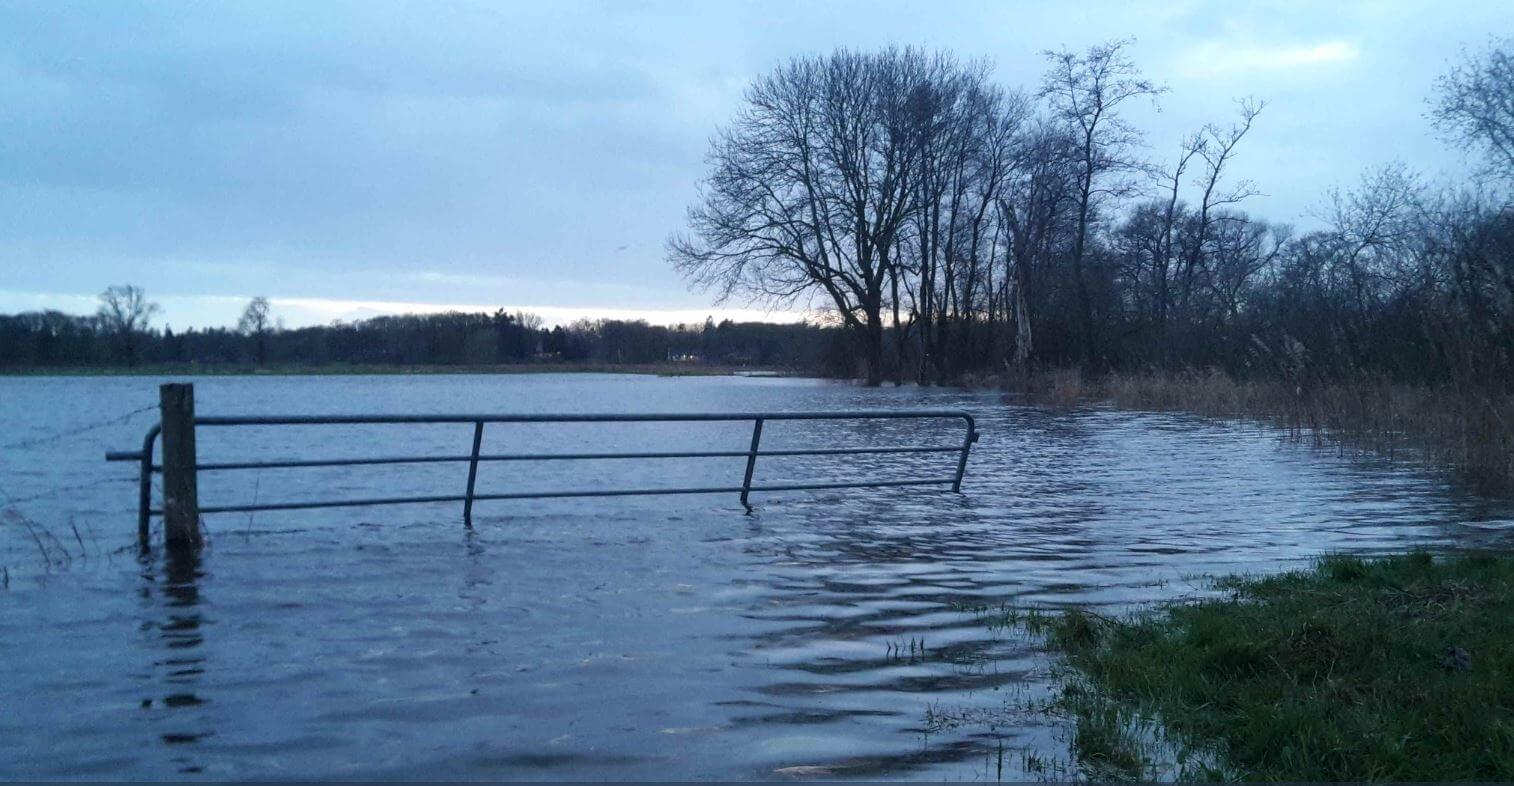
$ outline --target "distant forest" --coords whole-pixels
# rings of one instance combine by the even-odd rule
[[[795,58],[752,83],[739,114],[715,133],[698,199],[689,209],[687,230],[668,239],[669,262],[721,298],[820,308],[834,327],[728,323],[673,327],[604,320],[547,329],[529,315],[500,313],[386,317],[289,331],[276,328],[265,299],[254,299],[237,328],[175,332],[150,325],[156,309],[135,286],[110,287],[96,316],[34,313],[0,317],[0,368],[149,364],[488,364],[556,361],[641,364],[670,361],[777,367],[867,380],[947,384],[975,375],[1073,368],[1088,372],[1209,370],[1309,384],[1356,379],[1514,391],[1514,46],[1496,40],[1442,74],[1425,110],[1447,141],[1483,162],[1476,178],[1435,186],[1405,163],[1387,163],[1349,188],[1322,194],[1315,228],[1302,232],[1246,212],[1262,186],[1232,174],[1252,135],[1266,133],[1266,102],[1238,98],[1234,113],[1176,140],[1151,140],[1127,119],[1129,109],[1166,91],[1143,76],[1122,41],[1046,53],[1046,70],[1033,90],[996,85],[989,63],[905,48]]]
[[[678,364],[773,368],[818,375],[847,373],[846,345],[839,330],[803,324],[707,322],[702,325],[659,326],[640,321],[600,320],[547,328],[533,315],[521,313],[449,313],[378,317],[358,321],[280,330],[265,299],[254,298],[237,327],[180,331],[149,327],[156,308],[140,289],[124,285],[106,290],[98,315],[80,316],[51,311],[0,316],[0,369],[25,370],[137,365],[264,366],[291,367],[337,365],[455,366],[567,363],[610,365]]]

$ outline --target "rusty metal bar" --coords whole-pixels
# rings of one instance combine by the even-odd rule
[[[964,413],[967,426],[962,445],[955,478],[952,484],[952,492],[959,493],[971,447],[980,438],[976,430],[974,417]]]
[[[656,413],[640,414],[618,413],[486,415],[470,414],[422,415],[202,416],[196,418],[196,425],[209,426],[304,425],[413,424],[472,423],[482,420],[487,423],[595,423],[618,422],[718,422],[747,421],[759,417],[768,420],[924,419],[928,418],[971,419],[966,412],[959,410],[874,410],[705,413]]]
[[[106,462],[131,461],[139,464],[138,477],[138,531],[139,545],[143,550],[150,548],[150,516],[161,512],[151,509],[151,482],[153,473],[162,469],[153,463],[154,446],[161,432],[161,424],[155,424],[150,427],[143,440],[143,445],[140,451],[111,451],[106,453]]]
[[[750,446],[745,467],[744,478],[740,495],[740,501],[747,513],[751,513],[753,509],[748,500],[757,458],[764,421],[762,417],[756,417],[754,423]]]
[[[475,486],[484,425],[484,421],[476,421],[475,426],[472,447],[472,452],[468,475],[466,497],[464,505],[464,518],[465,528],[472,530],[472,520],[471,516],[475,492]]]
[[[805,490],[826,490],[856,488],[877,488],[940,485],[949,485],[953,479],[882,480],[857,482],[773,484],[753,485],[751,491],[767,492]]]
[[[466,501],[465,495],[439,495],[377,498],[333,501],[318,501],[219,506],[201,506],[201,514],[377,506]],[[742,492],[743,486],[719,487],[577,490],[534,492],[488,493],[475,494],[473,499],[487,501],[566,498],[677,495],[727,494]],[[750,491],[765,492],[948,485],[954,481],[950,478],[919,480],[890,480],[831,483],[816,483],[768,484],[751,486]],[[155,515],[160,514],[160,510],[155,509],[150,512]]]
[[[197,469],[201,471],[379,465],[434,463],[460,463],[474,461],[473,455],[411,456],[285,460],[265,462],[214,462],[197,464]],[[751,454],[750,450],[727,451],[591,453],[481,454],[475,458],[480,462],[582,460],[704,458],[745,458]],[[959,453],[961,445],[911,447],[796,449],[758,451],[758,455],[766,457],[929,453]],[[108,454],[108,460],[120,460],[117,456],[129,456],[135,461],[138,453]]]
[[[143,549],[150,548],[150,517],[148,512],[151,502],[151,481],[154,468],[152,461],[155,443],[161,432],[161,424],[156,424],[149,428],[144,440],[140,457],[139,476],[139,507],[138,524],[139,546]]]

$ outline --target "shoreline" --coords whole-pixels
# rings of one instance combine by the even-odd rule
[[[1218,597],[1171,602],[1117,619],[1074,608],[1063,613],[1035,612],[1015,619],[1064,659],[1060,695],[1045,708],[1073,722],[1073,752],[1091,779],[1270,780],[1303,782],[1387,780],[1505,780],[1514,775],[1514,759],[1505,743],[1510,720],[1507,615],[1514,606],[1514,557],[1488,551],[1437,555],[1418,551],[1377,558],[1325,556],[1309,568],[1263,577],[1240,575],[1212,579]]]
[[[681,364],[676,363],[646,364],[544,363],[451,366],[367,364],[302,365],[254,367],[250,366],[175,364],[154,364],[131,367],[52,367],[0,369],[0,378],[41,377],[157,377],[177,375],[219,377],[262,376],[501,375],[570,373],[630,374],[673,377],[686,376],[741,376],[783,378],[822,378],[812,374],[786,368]]]

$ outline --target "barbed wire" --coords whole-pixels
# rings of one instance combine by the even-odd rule
[[[15,505],[31,502],[109,484],[135,483],[137,479],[133,477],[104,477],[81,483],[60,487],[53,488],[46,491],[22,497],[14,497],[1,487],[0,494],[6,498],[6,504]]]
[[[33,538],[37,537],[34,529],[39,527],[55,540],[50,531],[19,506],[104,485],[129,482],[129,478],[111,477],[98,477],[85,482],[47,489],[38,493],[22,496],[14,495],[4,484],[0,484],[0,508],[9,516],[13,516],[24,524]],[[157,408],[158,404],[148,404],[109,418],[62,430],[1,445],[0,450],[10,451],[26,449],[76,436],[107,427],[124,423],[137,416]],[[4,463],[5,456],[0,455],[0,464]]]
[[[150,404],[108,419],[40,436],[1,445],[0,449],[11,450],[30,448],[43,444],[60,440],[110,426],[124,423],[137,415],[158,408],[159,404]]]

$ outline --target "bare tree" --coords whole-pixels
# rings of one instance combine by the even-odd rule
[[[1027,127],[1014,141],[1011,167],[997,203],[997,214],[1007,236],[1003,253],[1006,269],[1004,277],[1008,288],[1008,313],[1013,314],[1014,332],[1012,366],[1022,373],[1027,370],[1035,351],[1036,269],[1049,267],[1053,253],[1063,235],[1070,206],[1074,204],[1076,191],[1072,139],[1060,128],[1039,122]]]
[[[1183,211],[1179,200],[1184,177],[1193,159],[1204,154],[1208,141],[1204,133],[1196,133],[1184,138],[1176,165],[1170,170],[1162,173],[1166,192],[1166,202],[1162,212],[1161,231],[1154,248],[1150,249],[1152,266],[1150,273],[1155,321],[1159,331],[1165,327],[1169,309],[1171,268],[1174,262],[1174,237],[1176,228]]]
[[[1189,212],[1183,202],[1170,200],[1170,192],[1161,197],[1135,205],[1109,235],[1107,241],[1118,263],[1119,284],[1126,293],[1126,304],[1137,318],[1148,322],[1155,329],[1151,335],[1157,337],[1162,335],[1164,323],[1164,301],[1169,299],[1171,273],[1175,266],[1171,252],[1182,226],[1187,223]],[[1164,179],[1171,172],[1163,172]]]
[[[1096,45],[1080,55],[1067,50],[1044,52],[1050,64],[1040,92],[1057,118],[1069,128],[1075,140],[1074,152],[1078,164],[1076,218],[1070,261],[1077,295],[1078,316],[1084,363],[1093,365],[1096,355],[1095,325],[1085,266],[1090,229],[1100,202],[1107,197],[1128,196],[1135,188],[1124,175],[1144,169],[1134,150],[1141,144],[1141,132],[1118,114],[1121,105],[1134,98],[1155,97],[1166,90],[1141,77],[1139,70],[1123,52],[1130,40],[1119,40]]]
[[[1416,175],[1402,164],[1392,164],[1365,175],[1357,188],[1347,192],[1331,189],[1325,217],[1329,228],[1309,238],[1318,271],[1318,287],[1338,309],[1331,319],[1337,324],[1347,357],[1361,357],[1372,340],[1370,322],[1383,304],[1394,297],[1395,283],[1413,275],[1411,256],[1407,251],[1415,239],[1423,191]]]
[[[261,296],[253,297],[244,310],[238,322],[238,331],[254,338],[255,354],[258,366],[265,366],[267,353],[267,339],[271,325],[271,313],[268,298]]]
[[[839,51],[827,57],[798,57],[755,82],[746,93],[744,110],[714,140],[699,201],[687,213],[692,236],[675,236],[668,243],[669,259],[693,282],[718,290],[722,299],[737,295],[777,302],[792,302],[818,294],[827,300],[860,348],[869,385],[879,384],[883,376],[884,313],[904,228],[913,206],[912,163],[919,150],[917,112],[908,111],[928,73],[929,57],[914,49],[889,49],[872,55]]]
[[[1388,167],[1351,192],[1335,194],[1318,231],[1301,234],[1242,212],[1257,186],[1235,176],[1234,162],[1265,104],[1242,99],[1237,119],[1207,125],[1181,140],[1161,172],[1143,160],[1142,135],[1126,118],[1160,92],[1127,58],[1128,41],[1116,41],[1078,52],[1046,53],[1050,64],[1035,102],[995,86],[986,64],[908,50],[796,60],[751,86],[743,113],[715,139],[700,201],[690,212],[691,237],[670,240],[669,255],[690,278],[730,296],[826,302],[858,350],[834,355],[842,362],[864,361],[870,383],[912,372],[920,382],[947,381],[998,362],[1024,370],[1037,363],[1082,367],[1277,369],[1291,380],[1343,378],[1367,369],[1408,379],[1475,379],[1490,364],[1489,379],[1514,380],[1514,311],[1508,251],[1514,231],[1506,196],[1495,189],[1469,189],[1437,207],[1403,167]],[[1508,163],[1509,63],[1507,43],[1444,77],[1436,118],[1445,130]]]
[[[526,330],[531,331],[540,331],[545,323],[542,317],[533,313],[529,313],[517,310],[514,316],[514,322]]]
[[[134,285],[112,285],[100,294],[97,316],[104,330],[116,336],[122,352],[129,365],[135,365],[137,359],[138,335],[146,330],[152,317],[161,310],[158,304],[147,300],[143,289]]]
[[[1239,101],[1241,119],[1227,129],[1211,124],[1207,125],[1198,137],[1196,152],[1204,160],[1205,168],[1199,179],[1201,195],[1194,219],[1194,227],[1183,255],[1182,286],[1181,302],[1184,309],[1188,308],[1197,273],[1201,268],[1206,245],[1215,221],[1224,219],[1218,212],[1259,193],[1252,181],[1244,180],[1223,192],[1219,186],[1226,165],[1233,159],[1237,146],[1249,131],[1255,119],[1265,107],[1265,103],[1250,98]]]
[[[1438,79],[1436,96],[1431,114],[1438,127],[1450,136],[1468,145],[1483,148],[1487,158],[1487,168],[1490,175],[1514,182],[1514,54],[1510,50],[1514,45],[1514,39],[1494,40],[1483,54],[1469,57]]]
[[[1284,226],[1275,226],[1234,216],[1231,220],[1215,225],[1213,243],[1215,248],[1206,283],[1206,289],[1213,300],[1215,316],[1218,320],[1237,321],[1248,290],[1262,271],[1275,264],[1283,253],[1291,237],[1291,230]]]
[[[1422,196],[1422,187],[1416,174],[1401,164],[1391,164],[1364,176],[1358,188],[1347,193],[1333,188],[1329,193],[1329,205],[1326,217],[1330,225],[1328,237],[1333,240],[1333,265],[1349,283],[1352,298],[1359,311],[1366,311],[1371,302],[1384,293],[1393,280],[1401,276],[1394,265],[1406,256],[1403,252],[1405,244],[1412,241],[1416,228],[1417,205]]]
[[[1022,95],[1006,93],[988,83],[988,63],[979,62],[962,69],[946,69],[932,89],[914,184],[918,201],[911,223],[918,282],[909,293],[913,299],[921,333],[921,379],[929,366],[942,383],[975,361],[980,352],[976,324],[987,319],[994,302],[990,284],[998,229],[995,208],[1012,163],[1012,144],[1028,113],[1028,104]]]

